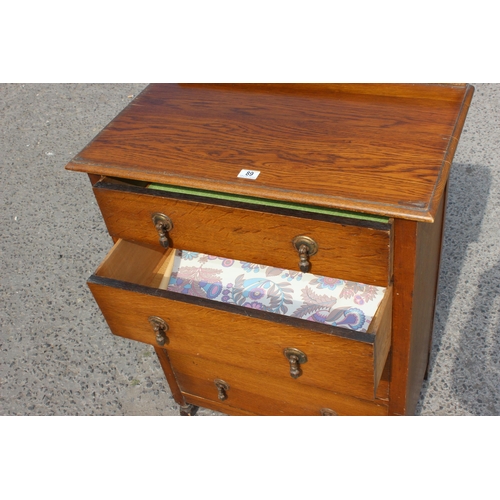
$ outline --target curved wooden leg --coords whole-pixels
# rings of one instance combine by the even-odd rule
[[[190,404],[188,404],[184,406],[180,406],[180,415],[183,416],[195,416],[199,408],[200,407]]]

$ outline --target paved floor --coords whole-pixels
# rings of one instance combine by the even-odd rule
[[[64,165],[143,88],[146,84],[97,84],[43,85],[0,84],[0,252],[0,415],[178,415],[178,408],[172,398],[152,347],[112,336],[84,282],[109,250],[111,243],[85,175],[64,171]],[[476,84],[476,91],[451,173],[448,210],[430,377],[423,389],[417,412],[422,415],[500,415],[500,84]],[[202,410],[201,415],[212,415],[212,411]]]

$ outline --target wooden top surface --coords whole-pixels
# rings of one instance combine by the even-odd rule
[[[444,189],[453,157],[473,93],[473,87],[464,84],[442,85],[383,84],[203,85],[151,84],[81,152],[66,167],[71,170],[239,194],[424,221],[432,221]],[[237,178],[242,169],[261,171],[256,180]]]

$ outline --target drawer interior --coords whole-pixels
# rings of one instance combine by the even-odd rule
[[[175,252],[171,249],[163,249],[159,247],[139,244],[123,240],[118,240],[96,271],[94,275],[153,288],[166,288],[165,283],[168,282],[168,269],[173,263]]]

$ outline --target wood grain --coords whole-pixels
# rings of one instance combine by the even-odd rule
[[[181,406],[185,406],[187,403],[179,387],[169,359],[168,352],[164,349],[160,347],[155,347],[155,351],[159,360],[161,366],[175,402]]]
[[[333,93],[376,96],[423,99],[422,88],[425,87],[425,99],[440,100],[456,100],[463,92],[464,83],[416,84],[409,83],[401,84],[367,83],[358,84],[346,83],[296,84],[239,84],[221,83],[213,84],[195,83],[193,84],[179,84],[183,87],[195,87],[220,89],[232,91],[242,91],[275,95],[279,94],[304,97],[316,97],[331,98]]]
[[[412,331],[413,301],[416,267],[417,227],[417,222],[395,219],[394,224],[395,243],[394,254],[394,284],[393,325],[391,359],[390,402],[389,413],[393,415],[405,415],[407,411],[407,401],[408,369],[410,357],[410,347],[412,334],[417,334]]]
[[[473,92],[469,85],[434,85],[354,86],[336,85],[266,86],[169,85],[155,84],[150,86],[96,137],[67,167],[72,170],[268,198],[425,221],[433,220]],[[236,178],[242,168],[261,171],[258,180],[252,181]]]
[[[438,208],[435,223],[430,224],[401,220],[395,220],[394,279],[393,325],[392,346],[392,365],[390,387],[390,415],[412,415],[415,411],[427,365],[432,334],[437,290],[445,204],[445,198],[443,198]]]
[[[257,415],[276,416],[320,416],[321,408],[328,408],[340,415],[387,415],[388,410],[386,402],[371,402],[322,390],[317,388],[300,385],[299,379],[295,380],[288,377],[275,377],[255,372],[249,368],[243,368],[212,361],[175,352],[170,354],[177,381],[187,401],[192,401],[193,394],[206,400],[217,404],[210,407],[227,414],[239,413],[240,408]],[[226,400],[222,402],[218,400],[218,392],[214,383],[216,377],[230,384]]]
[[[158,246],[139,245],[125,240],[119,240],[110,251],[98,268],[95,273],[97,275],[140,285],[149,286],[159,285],[161,281],[158,271],[163,261],[167,256],[166,250]]]
[[[173,220],[173,228],[169,235],[171,245],[176,248],[292,270],[298,270],[299,256],[292,244],[293,237],[304,234],[314,239],[319,246],[318,253],[310,258],[311,273],[379,286],[387,286],[390,279],[390,231],[356,225],[356,221],[343,224],[243,209],[153,195],[142,194],[116,189],[94,188],[94,192],[109,232],[113,237],[159,245],[158,234],[150,218],[153,213],[162,212]]]
[[[414,311],[412,319],[412,335],[410,347],[411,352],[408,369],[407,405],[407,414],[413,414],[419,399],[424,377],[427,369],[433,332],[434,320],[439,274],[440,258],[444,225],[444,217],[446,197],[443,197],[439,206],[434,225],[418,223],[417,230],[417,243],[416,276],[414,292]]]

